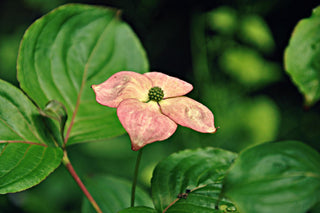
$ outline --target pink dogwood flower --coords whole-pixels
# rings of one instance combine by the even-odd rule
[[[130,71],[122,71],[113,75],[104,82],[98,85],[91,85],[96,95],[96,101],[100,104],[110,107],[117,108],[117,114],[120,121],[124,128],[128,133],[130,137],[132,146],[132,150],[136,151],[143,147],[147,144],[167,139],[175,132],[178,124],[195,130],[204,133],[213,133],[217,130],[214,125],[214,117],[211,111],[207,107],[196,101],[190,98],[183,96],[188,93],[193,89],[192,85],[180,79],[158,72],[150,72],[143,74]]]

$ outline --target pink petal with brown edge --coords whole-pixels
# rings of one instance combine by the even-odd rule
[[[157,103],[153,101],[146,103],[141,102],[135,99],[126,99],[120,103],[117,109],[117,114],[121,123],[130,136],[132,146],[132,150],[136,151],[143,147],[147,144],[158,141],[164,140],[170,137],[176,130],[177,124],[169,118],[161,113],[159,107]]]
[[[119,103],[125,99],[134,98],[144,102],[148,101],[148,91],[152,86],[152,82],[145,76],[141,74],[135,72],[129,71],[122,71],[113,75],[104,82],[98,85],[91,85],[96,95],[96,101],[100,104],[111,107],[118,107]]]
[[[180,125],[190,128],[203,133],[213,133],[217,131],[214,125],[214,118],[213,114],[207,107],[196,101],[190,98],[186,97],[177,97],[175,98],[170,98],[159,102],[162,113],[166,115],[174,121]]]
[[[153,87],[157,86],[161,88],[164,92],[164,98],[181,96],[186,94],[190,92],[193,88],[194,87],[190,84],[184,81],[174,77],[158,72],[150,72],[142,74],[146,76],[152,81],[153,85]]]

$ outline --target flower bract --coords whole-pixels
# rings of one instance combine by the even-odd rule
[[[204,133],[213,133],[217,130],[214,125],[214,117],[211,111],[207,107],[192,99],[184,96],[193,89],[192,85],[180,79],[158,72],[150,72],[143,74],[130,71],[122,71],[113,75],[104,82],[97,85],[91,85],[96,95],[96,101],[100,104],[110,107],[117,108],[117,114],[120,121],[124,128],[128,133],[130,137],[132,146],[132,150],[136,151],[143,147],[147,144],[167,139],[175,132],[178,124],[195,130]]]

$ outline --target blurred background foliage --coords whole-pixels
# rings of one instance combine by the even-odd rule
[[[20,41],[25,30],[38,18],[58,6],[67,3],[83,3],[117,7],[123,11],[122,16],[131,26],[137,34],[146,50],[150,62],[151,70],[156,70],[185,80],[193,84],[195,88],[189,96],[205,104],[214,112],[216,124],[219,128],[216,134],[202,134],[180,126],[176,133],[168,140],[149,145],[144,149],[139,184],[148,190],[153,169],[159,161],[174,152],[183,149],[212,146],[238,152],[247,147],[264,142],[290,139],[303,141],[320,151],[320,107],[319,103],[308,109],[303,107],[303,98],[283,69],[283,53],[294,27],[300,19],[310,16],[312,9],[318,5],[317,1],[240,0],[236,1],[226,0],[209,1],[201,0],[174,1],[168,0],[103,0],[98,1],[40,0],[18,0],[14,1],[4,0],[0,4],[0,78],[18,86],[16,75],[16,60]],[[0,196],[0,212],[49,212],[79,212],[81,208],[82,194],[64,167],[60,167],[40,185],[23,192]],[[134,164],[137,153],[130,150],[129,136],[125,135],[105,142],[74,145],[69,148],[70,158],[81,177],[85,179],[96,174],[109,174],[132,180]]]

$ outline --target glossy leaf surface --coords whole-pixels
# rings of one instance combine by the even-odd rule
[[[153,174],[152,183],[152,195],[155,206],[157,210],[162,212],[163,210],[167,209],[167,212],[221,212],[220,205],[225,205],[228,207],[233,207],[231,202],[223,198],[220,199],[220,194],[222,186],[222,181],[226,171],[236,157],[236,154],[225,150],[210,148],[204,149],[188,150],[173,154],[158,164]],[[170,205],[170,208],[167,208]]]
[[[62,103],[67,109],[68,118],[64,134],[68,145],[80,142],[102,140],[123,134],[124,130],[118,120],[115,110],[96,103],[94,93],[91,88],[91,84],[99,84],[116,72],[127,70],[142,72],[148,71],[148,62],[144,51],[138,39],[129,26],[120,20],[119,11],[114,9],[77,4],[69,4],[58,8],[36,21],[26,32],[21,43],[18,61],[18,78],[21,87],[42,109],[50,100],[56,100]]]
[[[311,105],[320,99],[320,43],[319,38],[320,30],[319,26],[320,22],[320,7],[315,8],[311,16],[302,20],[296,25],[288,45],[285,52],[285,68],[288,73],[291,77],[293,82],[295,83],[302,94],[304,95],[307,105]]]
[[[130,206],[131,196],[131,182],[123,179],[107,176],[97,176],[92,178],[91,178],[86,181],[86,186],[87,188],[94,198],[103,212],[117,212]],[[141,206],[152,207],[152,202],[150,196],[144,191],[138,187],[136,189],[136,193],[135,206]],[[82,208],[82,213],[94,213],[96,212],[86,198],[85,199]]]
[[[55,169],[60,165],[63,153],[60,148],[55,147],[55,141],[53,141],[46,129],[42,119],[37,109],[27,97],[19,90],[10,84],[0,80],[0,166],[0,194],[10,193],[20,191],[31,187],[39,183],[44,179]]]
[[[262,213],[272,212],[287,213],[304,213],[320,200],[320,155],[314,150],[301,142],[293,141],[285,141],[287,142],[271,143],[262,144],[244,151],[239,155],[234,164],[230,169],[225,178],[224,187],[224,194],[231,199],[238,208],[240,212],[253,213],[257,212]]]

